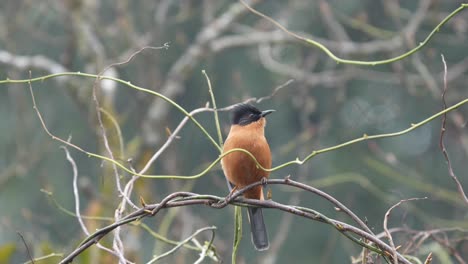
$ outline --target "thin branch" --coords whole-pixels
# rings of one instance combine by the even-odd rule
[[[47,127],[40,111],[39,110],[38,106],[37,106],[34,94],[31,82],[28,82],[34,111],[35,111],[44,130],[53,140],[56,140],[66,145],[76,149],[84,153],[88,153],[86,151],[74,144],[68,141],[66,141],[58,137],[57,137],[50,132]],[[103,246],[98,243],[98,247],[116,256],[119,256],[118,253],[111,250]],[[81,227],[85,227],[84,225]],[[30,74],[31,76],[31,71]]]
[[[92,92],[92,96],[95,107],[97,119],[99,126],[101,130],[104,146],[111,160],[115,160],[113,152],[110,146],[105,127],[102,120],[102,116],[100,103],[98,97],[98,84],[101,78],[100,77],[110,68],[126,64],[132,60],[135,56],[139,54],[143,51],[147,49],[168,49],[169,47],[168,43],[166,43],[160,47],[151,47],[147,46],[141,48],[132,54],[124,61],[120,62],[113,63],[105,67],[97,76],[94,83]],[[115,180],[117,189],[123,201],[119,205],[117,209],[115,210],[114,217],[117,222],[120,219],[122,214],[125,209],[127,203],[128,203],[135,208],[136,206],[130,199],[128,194],[122,189],[121,185],[119,172],[116,164],[112,162],[112,168],[114,172]],[[120,226],[114,234],[113,247],[118,254],[119,259],[119,263],[123,264],[127,262],[124,255],[124,248],[123,243],[120,237]]]
[[[326,27],[330,32],[332,36],[332,38],[338,40],[339,42],[343,42],[350,41],[350,38],[345,29],[344,26],[339,23],[335,18],[330,6],[327,1],[323,0],[320,0],[318,4],[319,6],[320,12],[320,16]]]
[[[87,151],[72,143],[64,140],[54,135],[49,131],[41,114],[37,106],[31,83],[31,81],[28,81],[29,87],[30,92],[33,106],[34,111],[35,109],[36,115],[37,115],[42,127],[46,133],[48,135],[54,140],[56,140],[75,149],[84,153],[87,153]],[[31,72],[30,70],[30,74],[31,76]]]
[[[207,227],[199,229],[191,235],[184,240],[179,243],[175,247],[161,255],[155,257],[150,261],[146,264],[151,264],[163,258],[168,256],[173,253],[185,244],[187,243],[200,233],[208,230],[212,231],[212,236],[213,238],[215,233],[214,230],[216,230],[216,227],[212,226],[213,227]]]
[[[22,263],[25,264],[33,264],[35,260],[36,261],[41,262],[50,258],[54,258],[61,257],[59,258],[63,257],[63,254],[59,253],[51,253],[45,256],[37,257],[29,261]]]
[[[430,252],[427,257],[424,263],[425,264],[431,264],[433,259],[432,255],[434,254],[431,252]]]
[[[214,252],[212,246],[213,245],[216,233],[212,229],[212,234],[209,243],[204,245],[202,252],[200,254],[200,258],[193,264],[199,264],[204,259],[207,254],[207,252]],[[193,239],[193,240],[197,241],[194,239]]]
[[[451,13],[436,26],[427,37],[414,48],[401,55],[389,59],[374,61],[364,61],[344,59],[338,57],[324,45],[312,39],[307,38],[300,35],[291,31],[272,18],[256,10],[250,6],[245,2],[243,0],[239,0],[247,9],[256,15],[265,19],[272,23],[287,34],[301,41],[312,45],[318,48],[324,52],[332,59],[339,63],[372,66],[391,63],[405,58],[413,54],[418,51],[426,45],[445,23],[449,21],[450,19],[463,10],[468,7],[468,4],[461,4],[460,7],[455,10]]]
[[[465,99],[417,123],[413,124],[408,128],[397,132],[371,135],[365,134],[361,137],[330,147],[314,151],[304,158],[302,160],[298,158],[294,160],[286,162],[270,169],[263,168],[257,161],[257,166],[263,170],[272,172],[294,164],[302,165],[314,156],[339,149],[351,145],[364,141],[401,136],[414,130],[430,122],[435,119],[468,103],[468,98]],[[235,151],[241,151],[249,155],[256,162],[255,156],[242,149],[235,149],[220,156],[215,160],[204,170],[198,174],[189,176],[175,175],[150,175],[136,174],[131,170],[117,161],[104,156],[89,152],[50,133],[45,124],[38,110],[33,97],[33,107],[36,111],[43,127],[46,132],[51,138],[76,149],[84,153],[89,156],[114,163],[120,168],[129,173],[140,177],[166,179],[196,179],[204,175],[208,172],[226,155]],[[215,146],[220,147],[199,122],[182,107],[170,99],[159,93],[131,84],[120,79],[106,76],[102,76],[101,78],[115,81],[126,85],[134,89],[146,92],[160,97],[169,102],[182,112],[183,114],[194,122],[210,140]],[[55,74],[23,80],[6,80],[0,81],[0,84],[5,83],[29,83],[35,81],[40,81],[49,78],[66,75],[72,75],[96,78],[97,75],[84,73],[75,72],[73,73],[67,73]],[[31,95],[33,96],[32,89],[30,86]]]
[[[173,63],[167,74],[164,83],[160,89],[161,93],[170,98],[174,98],[184,92],[185,88],[184,83],[187,79],[194,68],[198,65],[201,58],[207,55],[207,47],[211,41],[219,36],[229,29],[232,23],[244,14],[249,12],[240,3],[234,2],[228,6],[226,10],[219,16],[201,29],[197,34],[191,44],[186,48],[184,53]],[[167,114],[170,108],[166,104],[162,104],[155,98],[148,109],[145,119],[146,121],[143,125],[143,137],[146,142],[153,145],[159,143],[161,136],[158,130],[155,130],[154,127],[158,127],[160,122]],[[251,4],[256,4],[260,0],[247,0]]]
[[[78,172],[76,163],[72,157],[71,156],[68,150],[65,146],[61,146],[61,148],[65,151],[67,160],[70,164],[72,168],[73,176],[73,192],[75,200],[75,212],[76,218],[77,218],[83,232],[88,236],[89,232],[87,228],[82,219],[80,211],[80,203],[78,187],[77,180],[78,182]]]
[[[139,222],[140,223],[135,224],[145,230],[152,236],[156,239],[166,243],[170,245],[176,245],[181,241],[174,241],[167,238],[155,232],[147,225],[143,223]],[[213,248],[210,249],[206,249],[205,246],[193,241],[195,245],[196,246],[194,246],[186,244],[183,246],[188,249],[201,252],[204,251],[208,251],[204,253],[209,256],[209,257],[215,261],[217,261],[219,257],[217,256],[215,250],[214,252]]]
[[[54,74],[68,71],[68,69],[59,63],[41,55],[31,56],[24,56],[13,54],[4,50],[0,50],[0,63],[11,65],[19,69],[26,70],[30,70],[31,68],[35,68]],[[60,78],[58,81],[62,81]]]
[[[257,102],[255,103],[260,103],[265,100],[268,100],[275,96],[280,90],[288,86],[295,81],[293,80],[295,79],[289,79],[284,83],[276,87],[270,95],[261,97],[255,100],[254,98],[253,101]]]
[[[258,31],[249,32],[235,35],[228,35],[220,37],[211,41],[210,46],[213,53],[218,53],[226,49],[240,47],[248,47],[261,44],[277,44],[288,43],[298,41],[293,37],[286,34],[280,30],[276,30],[266,32]],[[340,53],[350,55],[369,55],[377,53],[390,52],[395,50],[402,46],[402,40],[400,36],[397,36],[389,40],[372,40],[368,42],[359,43],[350,41],[342,42],[335,41],[311,35],[304,32],[299,32],[297,33],[309,39],[314,39],[330,49],[340,51]]]
[[[279,180],[271,179],[273,180],[268,180],[268,184],[284,184],[298,188],[309,192],[314,193],[319,196],[324,198],[330,202],[337,208],[338,208],[340,212],[344,212],[346,214],[352,219],[363,229],[368,233],[373,234],[371,230],[362,220],[343,204],[333,197],[325,192],[311,186],[295,181],[291,180],[289,176],[284,180]],[[242,195],[245,190],[239,191],[234,193],[221,203],[216,205],[218,207],[223,207],[236,198]]]
[[[379,29],[375,35],[379,37],[390,34],[395,36],[390,39],[386,39],[382,40],[378,39],[365,42],[343,41],[336,41],[312,35],[305,32],[295,32],[308,39],[312,39],[326,47],[337,52],[342,55],[370,55],[378,53],[393,52],[397,51],[403,46],[404,40],[404,35],[415,35],[415,33],[423,21],[424,16],[419,15],[428,11],[423,2],[414,15],[413,14],[405,27],[400,34],[386,33],[382,33],[383,30]],[[268,32],[255,31],[234,35],[229,35],[220,37],[214,40],[210,44],[211,50],[216,53],[229,48],[251,46],[262,44],[285,43],[297,41],[293,36],[286,34],[280,30],[276,29]],[[346,24],[352,24],[353,22],[346,21]],[[363,22],[357,18],[356,21]],[[366,24],[366,27],[373,27],[371,26]],[[438,19],[444,19],[444,16]]]
[[[79,193],[77,181],[78,181],[78,172],[76,163],[72,157],[71,156],[66,146],[62,146],[60,147],[64,150],[66,154],[66,158],[69,162],[72,167],[73,175],[73,192],[75,200],[75,216],[78,220],[78,221],[83,232],[88,236],[90,235],[90,234],[84,222],[80,212],[80,206]],[[120,254],[104,246],[99,243],[97,243],[97,247],[112,254],[117,257],[121,256],[120,255]],[[130,261],[125,260],[125,263],[128,263]]]
[[[445,236],[443,239],[438,238],[437,236],[431,235],[433,239],[439,243],[441,245],[447,248],[450,254],[455,257],[456,260],[461,264],[466,264],[465,260],[462,257],[453,246],[450,245],[448,240]],[[445,235],[444,233],[443,235]]]
[[[317,155],[332,151],[364,141],[370,141],[368,140],[387,138],[400,136],[418,128],[430,122],[438,117],[463,105],[468,103],[468,98],[467,98],[448,108],[435,114],[420,122],[415,124],[411,124],[409,128],[396,132],[382,134],[370,135],[364,134],[363,136],[331,147],[325,148],[311,152],[309,155],[302,159],[297,158],[294,160],[283,163],[270,169],[267,169],[261,166],[252,154],[244,149],[236,148],[224,153],[215,160],[204,170],[198,174],[190,175],[139,175],[146,178],[165,179],[196,179],[206,174],[225,156],[237,151],[247,154],[256,164],[261,170],[272,172],[294,164],[302,165],[313,157]],[[121,169],[128,170],[125,166],[121,165]]]
[[[117,134],[117,137],[119,141],[119,151],[120,157],[122,160],[124,156],[125,157],[124,143],[123,140],[122,132],[117,120],[116,119],[112,114],[103,108],[98,109],[105,115],[108,120],[112,123]]]
[[[390,216],[391,211],[400,205],[404,202],[405,202],[426,199],[428,198],[426,197],[422,198],[412,198],[401,200],[390,208],[385,214],[383,225],[384,231],[388,239],[393,252],[393,258],[394,264],[398,264],[398,260],[397,255],[398,253],[393,240],[391,233],[389,232],[388,225],[388,220]]]
[[[230,204],[241,206],[251,206],[268,208],[272,208],[303,217],[316,221],[328,224],[334,227],[335,229],[354,242],[375,252],[382,255],[392,251],[392,248],[374,235],[357,227],[332,219],[318,212],[308,208],[296,206],[291,206],[268,200],[258,200],[246,199],[239,197],[246,191],[265,183],[261,181],[252,184],[236,192],[231,196],[224,198],[211,195],[200,195],[188,192],[180,192],[172,193],[157,204],[148,205],[124,217],[119,221],[98,230],[87,238],[69,255],[59,263],[69,263],[82,252],[92,245],[96,243],[114,229],[118,227],[143,218],[157,214],[161,209],[184,206],[199,205],[205,205],[214,208],[223,208]],[[268,184],[276,184],[292,186],[297,188],[306,187],[302,190],[312,191],[313,187],[308,186],[298,182],[285,178],[287,179],[274,179],[265,181]],[[408,260],[397,252],[397,258],[401,263],[410,264]],[[362,242],[367,239],[372,243],[370,244]],[[363,238],[358,240],[354,235]]]
[[[447,239],[439,239],[436,235],[440,234],[446,236],[450,233],[457,234],[458,238],[461,234],[463,240],[468,240],[466,233],[468,233],[468,230],[456,227],[454,228],[442,228],[426,230],[416,230],[410,229],[406,227],[396,227],[380,233],[375,236],[379,238],[388,237],[387,232],[392,234],[397,233],[403,233],[411,236],[411,237],[402,253],[406,255],[410,254],[410,252],[415,252],[423,246],[421,245],[427,241],[425,240],[431,239],[438,243],[445,248],[459,260],[459,255],[460,256],[456,250],[457,246],[451,246]],[[457,241],[454,242],[457,243]]]
[[[18,236],[21,238],[22,242],[23,243],[25,247],[29,258],[31,263],[33,264],[35,263],[30,251],[29,247],[26,242],[23,236],[20,232],[17,231]]]
[[[441,134],[440,132],[439,146],[442,152],[447,163],[448,169],[449,174],[455,183],[457,187],[458,191],[465,202],[468,206],[468,198],[465,192],[461,183],[455,174],[452,167],[444,142],[444,135],[446,131],[446,121],[447,115],[445,112],[442,117]],[[446,101],[445,100],[445,96],[447,89],[447,67],[445,59],[443,55],[441,54],[442,61],[444,66],[444,84],[442,96],[443,106],[444,110],[447,109]]]
[[[214,94],[209,76],[208,75],[205,70],[202,70],[202,74],[203,74],[206,80],[208,87],[209,92],[212,102],[213,106],[216,129],[218,135],[219,145],[220,146],[224,145],[223,144],[223,140],[220,126],[218,114],[218,111]]]
[[[306,83],[311,86],[320,85],[318,84],[330,85],[338,83],[342,83],[353,78],[355,78],[355,74],[350,70],[339,70],[341,71],[333,70],[323,71],[318,73],[314,73],[291,65],[283,64],[275,60],[271,55],[271,49],[270,45],[266,44],[262,44],[258,46],[259,54],[260,61],[264,67],[273,72],[281,75],[285,75],[293,77],[293,78]]]

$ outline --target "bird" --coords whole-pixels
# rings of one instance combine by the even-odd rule
[[[272,163],[270,147],[264,134],[264,130],[266,123],[266,116],[276,110],[269,110],[261,111],[252,105],[245,103],[235,105],[232,111],[232,117],[230,130],[223,147],[223,154],[235,148],[244,149],[251,153],[262,167],[270,170]],[[270,172],[260,168],[248,154],[238,151],[234,151],[223,156],[221,163],[223,171],[230,183],[235,186],[233,190],[240,189],[255,182],[257,182],[269,177]],[[248,207],[248,213],[251,229],[252,242],[256,250],[263,251],[269,249],[269,241],[262,210],[261,208]],[[262,185],[258,185],[242,194],[246,198],[253,199],[264,200]]]

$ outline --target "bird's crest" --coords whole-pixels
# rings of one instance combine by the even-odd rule
[[[251,104],[242,103],[235,106],[232,112],[232,124],[234,124],[244,126],[249,124],[258,120],[262,117],[262,112]]]

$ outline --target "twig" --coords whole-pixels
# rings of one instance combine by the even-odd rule
[[[160,234],[155,232],[147,225],[143,223],[140,222],[135,224],[135,225],[144,229],[145,230],[152,236],[156,239],[161,241],[170,245],[176,245],[181,241],[177,241],[171,240],[165,237]],[[204,250],[208,252],[205,252],[209,257],[215,261],[217,261],[219,258],[213,248],[209,249],[207,249],[202,245],[195,240],[192,242],[196,245],[194,246],[186,244],[185,243],[184,247],[191,250],[196,251],[202,252]]]
[[[105,67],[97,76],[94,83],[92,95],[95,106],[97,119],[99,126],[101,130],[102,136],[104,142],[104,146],[111,160],[115,160],[112,149],[110,147],[105,127],[102,120],[101,108],[97,93],[99,92],[97,88],[102,75],[109,69],[117,66],[126,64],[132,60],[135,56],[139,54],[143,51],[147,49],[168,49],[170,44],[166,43],[160,47],[156,47],[146,46],[141,48],[130,55],[125,61],[113,63]],[[124,190],[131,190],[131,188],[126,188],[122,190],[118,169],[116,164],[112,162],[112,168],[114,172],[116,185],[117,189],[119,193],[122,198],[122,202],[121,202],[116,210],[115,209],[114,217],[117,222],[120,219],[122,214],[126,207],[127,203],[131,205],[132,207],[137,208],[137,207],[130,199],[130,193],[126,193]],[[120,237],[120,227],[118,227],[114,234],[113,246],[114,250],[118,253],[119,261],[122,264],[127,262],[124,256],[124,248],[123,243]]]
[[[363,229],[368,233],[373,234],[372,230],[356,215],[349,209],[344,205],[336,199],[330,195],[318,189],[300,182],[295,181],[291,180],[288,175],[284,180],[280,180],[274,179],[268,180],[267,183],[272,185],[275,184],[285,184],[291,186],[313,193],[317,194],[319,196],[324,198],[333,204],[337,208],[338,208],[340,212],[344,212],[352,219]],[[246,190],[242,189],[243,190],[237,191],[221,203],[220,203],[213,206],[221,208],[230,203],[234,199],[242,195],[242,194]]]
[[[60,262],[60,264],[67,263],[71,263],[73,259],[77,256],[82,252],[93,244],[97,243],[101,239],[107,234],[113,230],[121,226],[139,219],[146,216],[154,215],[152,211],[156,213],[162,208],[172,199],[183,197],[193,196],[194,194],[186,192],[177,192],[179,193],[174,193],[165,198],[161,203],[155,205],[140,209],[130,214],[116,222],[112,224],[100,229],[86,238],[74,251]]]
[[[74,144],[68,141],[66,141],[58,137],[57,137],[50,132],[47,127],[40,111],[36,103],[34,94],[33,89],[31,83],[31,81],[28,82],[32,101],[33,105],[33,109],[34,109],[45,132],[54,140],[56,140],[66,145],[76,149],[84,153],[88,153],[86,151]],[[103,246],[98,243],[98,247],[118,257],[118,253],[111,250]],[[30,76],[30,81],[31,79],[31,71],[29,72]]]
[[[194,116],[200,113],[207,112],[212,112],[215,110],[207,105],[201,108],[195,109],[185,115],[185,117],[179,123],[177,127],[173,130],[171,134],[166,141],[153,155],[144,166],[138,173],[132,173],[138,177],[143,175],[153,164],[159,157],[170,145],[173,141],[177,138],[178,134],[189,120]],[[245,103],[255,101],[258,103],[264,100],[269,99],[275,95],[277,91],[278,91],[291,83],[294,80],[290,80],[276,88],[272,94],[259,98],[260,99],[253,98],[246,100]],[[238,104],[234,104],[229,106],[217,109],[219,111],[230,111]]]
[[[100,110],[113,125],[115,130],[117,134],[117,137],[119,141],[119,149],[120,159],[123,159],[125,156],[124,144],[123,139],[122,132],[117,120],[111,113],[103,108],[100,108]]]
[[[77,182],[78,178],[78,173],[77,166],[74,160],[71,156],[66,146],[61,146],[60,148],[64,150],[66,154],[66,158],[70,164],[72,168],[73,176],[73,192],[75,200],[75,212],[76,218],[77,218],[83,232],[87,235],[89,235],[89,232],[87,228],[82,219],[80,211],[80,204],[78,186]]]
[[[38,257],[35,258],[29,261],[22,263],[25,264],[33,264],[35,260],[36,261],[42,262],[44,260],[55,257],[63,257],[63,254],[59,253],[51,253],[49,254],[44,256]]]
[[[124,217],[119,221],[100,229],[83,241],[81,245],[59,263],[69,263],[78,255],[93,244],[94,244],[110,232],[119,226],[138,220],[144,217],[151,216],[157,213],[164,208],[196,205],[196,204],[209,206],[213,208],[223,208],[229,204],[240,206],[250,206],[272,208],[324,223],[331,225],[338,231],[354,242],[375,252],[383,255],[385,251],[391,252],[392,248],[374,235],[357,227],[329,218],[322,214],[309,208],[294,206],[290,206],[269,200],[261,200],[244,199],[239,197],[244,192],[264,183],[260,181],[239,190],[229,197],[223,198],[211,195],[200,195],[188,192],[180,192],[172,193],[157,204],[148,205],[144,208],[136,211]],[[301,186],[308,186],[304,190],[310,191],[311,187],[291,180],[287,179],[277,179],[267,180],[267,184],[276,184],[292,186],[298,188]],[[397,258],[401,263],[410,264],[410,262],[397,252]],[[356,238],[351,233],[369,241],[377,246],[377,248]]]
[[[41,114],[37,106],[31,83],[31,70],[29,73],[30,77],[29,81],[26,83],[28,83],[32,101],[33,107],[40,122],[42,127],[44,130],[52,139],[74,148],[75,149],[81,151],[79,152],[87,153],[87,151],[72,143],[64,140],[54,135],[49,131]]]
[[[73,192],[75,200],[75,217],[77,218],[81,228],[84,233],[88,236],[90,235],[90,234],[84,222],[80,212],[80,206],[79,193],[77,181],[78,181],[78,172],[76,163],[72,157],[71,156],[66,146],[61,146],[60,148],[64,149],[64,150],[66,154],[66,158],[69,162],[72,167],[73,175]],[[104,246],[99,243],[97,243],[97,247],[114,255],[118,257],[120,257],[118,253]],[[125,260],[125,264],[129,261]],[[68,143],[70,140],[69,138]]]
[[[296,80],[293,79],[289,79],[284,83],[276,87],[270,95],[261,97],[255,100],[256,103],[260,103],[265,100],[268,100],[275,96],[280,90],[288,86]]]
[[[419,45],[403,54],[400,55],[393,58],[375,61],[364,61],[345,59],[340,58],[332,52],[324,45],[315,40],[304,37],[300,35],[289,30],[278,22],[272,18],[256,10],[250,6],[243,0],[239,0],[247,9],[256,15],[265,19],[269,21],[275,25],[275,26],[294,38],[301,41],[312,45],[317,47],[328,55],[332,59],[339,63],[372,66],[391,63],[405,58],[413,54],[425,46],[434,35],[438,32],[441,27],[453,17],[464,9],[468,7],[468,4],[463,4],[458,8],[451,13],[438,24],[423,41],[419,43]]]
[[[36,68],[51,73],[59,73],[68,71],[69,70],[58,62],[54,61],[43,55],[27,56],[16,55],[4,50],[0,50],[0,63],[8,64],[19,69],[24,70],[28,70],[32,68]],[[63,79],[58,79],[59,82],[63,81]]]
[[[281,75],[285,75],[290,76],[299,81],[304,82],[311,86],[315,86],[320,84],[332,86],[334,84],[343,82],[356,77],[356,75],[353,71],[345,69],[346,70],[333,70],[323,71],[316,73],[290,65],[283,64],[277,61],[271,56],[270,51],[271,47],[267,44],[258,44],[259,55],[260,61],[264,67],[273,72]]]
[[[302,165],[313,157],[317,155],[336,150],[359,142],[372,140],[375,139],[387,138],[400,136],[418,128],[426,124],[440,116],[461,106],[468,103],[468,98],[467,98],[447,108],[417,123],[413,124],[408,128],[400,131],[388,133],[371,135],[364,134],[362,137],[347,141],[343,143],[330,147],[314,151],[301,160],[302,159],[297,158],[294,160],[283,163],[270,169],[267,169],[263,167],[258,163],[253,155],[246,150],[237,148],[224,153],[211,163],[206,169],[199,173],[194,175],[145,175],[141,175],[142,177],[149,178],[156,178],[161,179],[165,178],[180,179],[196,179],[204,175],[208,172],[225,156],[233,152],[238,151],[244,152],[254,160],[259,168],[265,171],[273,172],[294,164]],[[124,165],[120,165],[121,169],[128,170]],[[92,155],[96,156],[96,154],[89,153],[88,155]]]
[[[384,230],[386,235],[388,239],[393,252],[393,258],[394,264],[398,264],[398,260],[397,255],[398,253],[393,240],[392,237],[391,233],[389,231],[387,223],[388,223],[388,219],[392,210],[400,205],[404,202],[419,200],[426,199],[428,198],[426,197],[422,198],[412,198],[401,200],[390,208],[386,213],[384,218],[383,225]]]
[[[464,263],[462,256],[457,250],[458,246],[450,244],[450,240],[446,238],[449,233],[453,233],[457,238],[461,236],[460,240],[455,238],[454,243],[460,243],[460,241],[467,241],[468,239],[466,235],[468,232],[468,230],[456,227],[454,228],[442,228],[426,230],[416,230],[410,229],[406,227],[398,227],[394,228],[391,228],[376,235],[379,238],[388,237],[387,232],[392,234],[397,233],[404,233],[411,236],[407,244],[403,250],[402,249],[402,254],[408,255],[412,252],[417,252],[417,250],[423,248],[423,244],[426,240],[431,239],[436,242],[441,246],[447,249],[447,251],[457,259],[460,264]],[[429,254],[424,263],[427,264],[432,260],[432,254]],[[440,239],[437,235],[441,235],[444,236],[444,239]],[[434,243],[429,241],[426,245],[426,247],[431,244],[428,243]],[[421,263],[420,261],[415,263]]]
[[[334,16],[334,15],[328,2],[324,0],[320,0],[318,4],[319,6],[320,12],[320,16],[323,22],[330,33],[332,37],[332,39],[336,39],[337,41],[342,42],[350,41],[350,38],[345,29],[344,26],[339,23]]]
[[[465,260],[462,257],[453,246],[450,245],[447,238],[445,236],[444,238],[446,239],[441,239],[436,236],[433,234],[431,234],[431,237],[441,245],[447,248],[450,254],[455,257],[459,264],[466,264]],[[444,233],[443,235],[445,235]]]
[[[454,110],[468,103],[468,98],[465,98],[457,103],[417,123],[413,124],[408,128],[397,132],[372,135],[365,134],[361,137],[330,147],[314,151],[301,160],[298,158],[294,160],[286,162],[268,170],[269,172],[275,171],[294,164],[302,165],[314,156],[327,152],[333,151],[359,142],[377,139],[401,136],[426,124],[444,114]],[[137,90],[143,91],[160,97],[174,105],[179,110],[188,118],[193,121],[210,140],[215,146],[219,147],[215,140],[211,137],[201,124],[187,111],[170,99],[161,94],[132,84],[116,78],[105,76],[100,77],[121,83]],[[131,170],[117,161],[104,156],[87,151],[54,135],[48,130],[40,113],[36,112],[43,127],[46,132],[51,138],[76,149],[92,157],[107,161],[114,163],[120,168],[129,173],[134,174],[134,171]],[[221,156],[208,166],[205,170],[198,174],[190,176],[174,175],[151,175],[135,174],[135,175],[148,178],[157,178],[161,179],[165,178],[176,179],[196,179],[204,175],[221,160]],[[67,73],[55,74],[24,80],[8,80],[0,81],[0,83],[29,83],[35,81],[41,81],[45,78],[50,78],[65,75],[73,75],[94,78],[98,75],[74,72],[72,73]],[[33,108],[38,110],[33,97]],[[245,151],[241,149],[235,149],[235,151]],[[261,169],[266,170],[266,169],[258,165]],[[228,108],[223,108],[218,111],[224,110]],[[30,89],[32,94],[33,96],[32,89]],[[254,159],[253,155],[250,156]]]
[[[431,252],[430,252],[425,261],[424,264],[431,264],[433,259],[432,255],[434,254]]]
[[[29,247],[26,242],[22,234],[18,231],[17,232],[17,233],[21,239],[25,247],[29,258],[31,263],[33,264],[35,263],[30,251]]]
[[[170,250],[166,252],[165,253],[155,257],[150,261],[146,264],[151,264],[173,253],[185,244],[187,243],[200,233],[205,231],[210,230],[212,231],[212,236],[213,238],[215,233],[214,230],[216,230],[216,227],[212,226],[214,227],[208,227],[202,228],[198,230],[184,240],[182,241],[176,246]]]
[[[212,235],[210,240],[208,244],[204,243],[206,244],[203,246],[194,238],[192,240],[193,243],[198,247],[202,249],[201,253],[200,251],[200,255],[199,259],[193,264],[199,264],[204,260],[207,255],[208,252],[210,252],[209,257],[217,257],[212,255],[216,252],[214,252],[212,247],[215,237],[216,234],[213,229],[212,231]]]
[[[216,129],[218,136],[219,146],[222,146],[223,144],[223,140],[220,126],[218,114],[218,111],[214,94],[209,76],[208,75],[205,70],[202,70],[202,73],[205,77],[208,87],[209,92],[213,106],[213,107]]]
[[[164,81],[164,83],[160,89],[161,93],[170,98],[174,98],[184,92],[185,88],[183,84],[188,78],[193,69],[197,66],[201,58],[207,55],[206,49],[210,42],[229,29],[233,22],[237,20],[239,17],[248,12],[240,3],[234,2],[228,6],[226,10],[219,16],[213,20],[199,31],[191,44],[179,58],[174,62],[166,75],[167,77]],[[143,136],[146,142],[150,144],[157,144],[162,139],[158,131],[154,129],[167,114],[170,108],[165,104],[161,104],[159,100],[154,99],[147,111],[145,118],[146,122],[143,125]],[[259,0],[251,0],[249,4],[255,4]]]
[[[465,202],[468,206],[468,199],[467,195],[466,195],[462,185],[455,174],[452,167],[444,142],[444,135],[446,131],[446,121],[447,115],[445,112],[442,117],[441,134],[440,132],[439,146],[443,154],[448,166],[448,171],[450,176],[456,184],[458,191]],[[445,59],[442,53],[441,55],[442,60],[444,67],[444,85],[442,95],[443,106],[444,110],[447,109],[446,101],[445,100],[445,96],[447,89],[447,67]]]

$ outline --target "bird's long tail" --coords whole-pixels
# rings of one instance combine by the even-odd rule
[[[263,213],[261,208],[248,208],[248,213],[251,226],[252,242],[256,249],[256,250],[261,251],[267,250],[269,247],[269,243],[268,236],[263,216]]]

